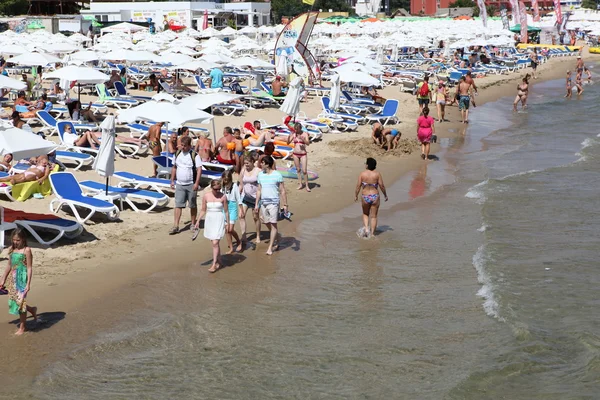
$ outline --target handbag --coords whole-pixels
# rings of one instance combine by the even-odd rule
[[[252,196],[245,194],[241,202],[251,208],[254,208],[256,204],[256,198]]]

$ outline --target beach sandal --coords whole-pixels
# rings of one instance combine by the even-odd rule
[[[193,231],[191,240],[193,241],[198,237],[200,230],[197,228],[193,228]]]
[[[173,235],[179,233],[179,228],[177,227],[172,227],[170,231],[169,230],[169,235]]]

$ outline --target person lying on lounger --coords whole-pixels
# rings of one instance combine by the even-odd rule
[[[31,182],[36,181],[40,184],[48,177],[51,171],[50,165],[47,156],[38,156],[36,165],[32,166],[22,173],[15,174],[4,178],[0,178],[0,183],[11,183],[12,185],[20,183]]]
[[[0,161],[0,171],[9,171],[11,167],[11,164],[13,160],[13,155],[10,153],[6,154],[5,154]]]

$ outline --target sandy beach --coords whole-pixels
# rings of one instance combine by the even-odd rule
[[[369,155],[378,159],[378,167],[388,186],[407,173],[417,169],[425,162],[420,159],[415,124],[419,110],[413,95],[398,92],[398,86],[388,86],[379,92],[384,98],[397,98],[401,102],[397,116],[401,122],[396,127],[402,133],[403,149],[387,154],[370,143],[370,125],[363,125],[354,133],[324,134],[323,140],[310,145],[308,151],[308,167],[319,174],[311,193],[296,190],[296,181],[285,180],[293,222],[281,223],[282,234],[290,246],[270,258],[264,255],[266,245],[226,258],[227,268],[212,276],[207,271],[211,259],[209,243],[201,236],[192,243],[188,229],[173,237],[167,234],[173,220],[172,199],[168,208],[142,215],[126,208],[121,214],[119,222],[109,222],[102,215],[86,225],[84,234],[74,241],[62,240],[50,248],[42,248],[32,243],[34,259],[34,277],[28,301],[38,306],[41,313],[53,312],[53,322],[21,338],[12,337],[14,318],[6,313],[0,314],[0,334],[7,338],[0,344],[4,362],[15,367],[0,377],[0,384],[14,383],[17,376],[20,384],[25,385],[48,363],[67,354],[70,346],[83,342],[104,327],[111,325],[122,316],[118,310],[129,312],[136,309],[136,294],[144,289],[137,285],[138,279],[169,270],[175,264],[197,269],[197,274],[205,274],[207,280],[251,280],[254,274],[274,274],[284,265],[286,254],[290,249],[299,222],[341,209],[351,204],[357,176],[363,168],[364,158]],[[478,105],[515,94],[515,86],[529,70],[507,75],[495,75],[475,79],[479,90]],[[278,109],[249,110],[241,117],[216,117],[217,139],[225,126],[237,127],[248,121],[262,119],[274,123],[280,122],[284,115]],[[573,69],[575,58],[552,59],[538,68],[539,79],[531,82],[534,91],[537,82],[563,78],[567,69]],[[452,138],[465,134],[465,125],[461,124],[457,107],[448,107],[447,113],[448,122],[435,125],[438,138]],[[116,169],[150,175],[152,167],[150,157],[146,155],[137,159],[116,159]],[[10,208],[46,213],[52,196],[45,199],[2,204]],[[316,116],[321,108],[319,98],[315,96],[300,106],[308,116]],[[101,180],[92,169],[75,173],[77,179]],[[187,210],[183,214],[184,225],[190,220]],[[431,153],[435,154],[440,146],[434,144]],[[471,113],[478,113],[478,108],[471,108]],[[69,218],[62,210],[59,215]],[[0,260],[4,263],[6,251]],[[311,251],[303,247],[300,251]]]

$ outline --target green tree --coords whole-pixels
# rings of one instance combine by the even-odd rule
[[[300,0],[271,0],[271,7],[275,24],[281,22],[281,17],[294,17],[308,11],[312,8],[312,10],[317,10],[321,9],[325,12],[330,9],[336,12],[346,12],[353,13],[353,9],[343,0],[317,0],[313,6],[305,4]]]
[[[27,14],[29,8],[29,4],[28,0],[2,0],[0,3],[0,15],[18,15]]]
[[[409,12],[410,12],[410,0],[389,0],[390,10],[390,14],[392,14],[399,9],[403,8]]]
[[[581,6],[581,8],[591,9],[596,10],[597,8],[597,4],[595,0],[583,0]]]
[[[456,0],[448,5],[451,8],[472,8],[476,7],[476,3],[474,1],[470,0]]]

